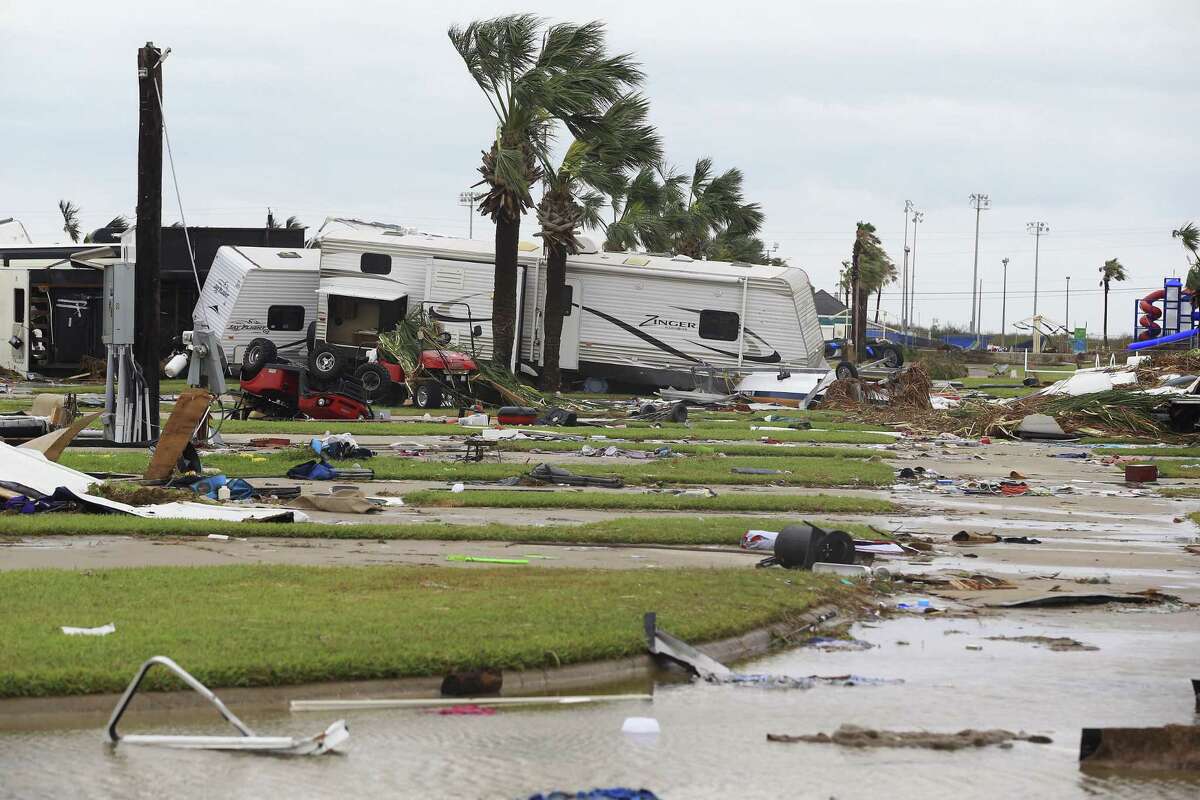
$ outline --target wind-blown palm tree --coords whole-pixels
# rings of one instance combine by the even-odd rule
[[[81,228],[79,218],[79,207],[71,202],[66,200],[60,200],[58,206],[63,218],[63,230],[70,238],[72,242],[79,243]]]
[[[891,261],[884,250],[872,224],[859,221],[857,225],[851,260],[852,329],[856,358],[861,361],[865,356],[867,317],[867,301],[872,270]]]
[[[669,179],[663,182],[669,188],[676,187],[668,198],[665,221],[672,238],[672,251],[698,259],[703,257],[712,239],[725,230],[749,236],[758,232],[764,219],[760,206],[756,203],[746,203],[742,186],[744,178],[742,172],[736,168],[729,169],[719,175],[713,176],[713,161],[709,158],[702,158],[697,161],[691,174],[682,185]]]
[[[543,27],[543,21],[533,14],[515,14],[449,28],[448,36],[497,117],[496,132],[490,148],[482,153],[481,184],[488,186],[479,205],[479,212],[490,217],[496,225],[493,318],[493,363],[506,369],[510,366],[515,333],[517,260],[521,217],[533,204],[531,188],[542,176],[553,120],[561,121],[576,139],[588,139],[606,109],[644,77],[629,55],[610,56],[606,54],[603,24],[595,21],[581,25],[565,23]]]
[[[1200,305],[1200,263],[1200,230],[1193,222],[1189,222],[1177,229],[1172,231],[1172,238],[1179,238],[1183,246],[1192,255],[1189,264],[1189,270],[1185,283],[1186,287],[1191,291],[1194,306]]]
[[[302,229],[306,227],[297,216],[289,216],[284,223],[280,224],[274,214],[272,209],[268,208],[268,212],[265,227],[269,229]]]
[[[109,243],[114,243],[119,241],[120,235],[129,229],[129,223],[125,216],[119,215],[111,220],[105,225],[87,234],[84,238],[84,242]]]
[[[677,187],[686,179],[681,175],[666,175],[659,165],[644,167],[631,175],[622,175],[608,195],[608,201],[613,213],[613,219],[605,227],[606,235],[604,250],[612,252],[628,251],[641,247],[649,251],[666,251],[670,248],[664,217],[667,198],[678,191]]]
[[[655,129],[647,123],[648,103],[640,95],[629,95],[613,103],[587,137],[574,139],[558,167],[545,165],[546,185],[537,213],[547,253],[546,296],[544,306],[544,334],[542,388],[546,391],[559,391],[561,380],[559,361],[562,323],[565,312],[566,256],[579,252],[576,233],[581,227],[596,228],[604,226],[599,213],[603,200],[602,192],[619,191],[620,176],[628,170],[656,162],[661,156],[661,144]]]
[[[1108,346],[1107,330],[1108,314],[1108,298],[1111,281],[1124,281],[1127,277],[1125,269],[1118,259],[1108,259],[1099,270],[1102,276],[1100,283],[1104,291],[1103,324],[1103,343],[1106,350]]]

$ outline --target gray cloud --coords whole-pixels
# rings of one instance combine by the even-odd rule
[[[1061,317],[1065,277],[1073,277],[1072,321],[1099,328],[1098,267],[1107,258],[1118,256],[1131,268],[1131,280],[1113,300],[1111,330],[1126,330],[1135,287],[1151,287],[1184,263],[1169,229],[1200,214],[1188,134],[1199,124],[1193,38],[1200,11],[1195,2],[880,2],[696,2],[525,4],[550,17],[581,20],[604,14],[614,48],[637,52],[649,76],[646,89],[673,162],[683,167],[703,154],[746,171],[748,191],[767,211],[765,237],[824,286],[832,285],[857,219],[875,221],[890,252],[900,260],[903,200],[911,198],[927,212],[918,243],[918,309],[923,319],[967,321],[974,219],[966,198],[973,190],[991,193],[994,209],[984,215],[980,259],[985,285],[984,327],[999,321],[999,259],[1010,256],[1010,319],[1031,309],[1033,243],[1023,223],[1040,217],[1054,228],[1042,251],[1042,309]],[[465,234],[467,211],[456,205],[457,192],[471,183],[493,124],[491,113],[444,38],[447,25],[510,10],[488,3],[289,2],[111,3],[0,1],[0,106],[6,111],[0,175],[0,216],[16,215],[42,238],[60,238],[54,204],[65,196],[82,205],[87,226],[133,210],[135,200],[136,112],[135,51],[147,38],[174,49],[166,65],[167,114],[190,223],[258,224],[268,205],[317,225],[326,214],[357,214]]]

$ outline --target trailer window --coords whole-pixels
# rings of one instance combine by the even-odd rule
[[[15,288],[13,296],[13,319],[14,323],[24,323],[25,319],[25,290],[22,288]]]
[[[391,274],[391,258],[389,255],[376,253],[363,253],[360,258],[360,268],[363,273],[383,275]]]
[[[270,331],[299,331],[304,328],[305,310],[303,306],[295,305],[274,305],[269,307],[267,315],[267,326]]]
[[[563,317],[568,317],[572,315],[573,305],[573,286],[569,285],[565,285],[563,293],[563,311],[562,313]]]
[[[736,341],[739,335],[740,321],[739,315],[734,312],[711,310],[701,310],[699,316],[699,336],[703,339],[726,341]]]

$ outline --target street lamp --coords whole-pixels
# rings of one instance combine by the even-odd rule
[[[913,229],[911,270],[911,276],[909,290],[909,310],[908,317],[910,322],[913,320],[915,308],[915,279],[916,257],[917,229],[918,224],[923,222],[924,216],[923,212],[918,211],[914,211],[912,215]]]
[[[978,282],[978,263],[980,218],[982,210],[990,209],[990,199],[987,194],[978,193],[969,195],[970,204],[976,211],[975,241],[974,254],[973,276],[972,280],[973,294],[976,290]],[[976,307],[979,299],[976,295],[973,299],[972,308],[971,333],[979,334]]]
[[[1009,257],[1002,258],[1003,274],[1002,301],[1001,342],[1001,347],[1006,349],[1006,294],[1007,268],[1009,261]]]
[[[478,199],[476,193],[470,190],[467,190],[459,193],[459,204],[468,208],[469,238],[473,239],[473,230],[474,202]]]
[[[1033,303],[1033,315],[1037,317],[1038,276],[1039,256],[1040,236],[1049,234],[1050,230],[1048,225],[1041,221],[1027,223],[1027,232],[1031,235],[1035,235],[1035,267]]]
[[[1069,298],[1070,276],[1066,276],[1066,289],[1065,312],[1064,318],[1065,320],[1065,325],[1068,331],[1070,331],[1069,304]]]
[[[905,222],[904,233],[904,260],[902,274],[902,297],[901,322],[906,338],[908,331],[908,308],[909,270],[908,257],[910,251],[908,245],[908,234],[909,214],[915,210],[915,206],[911,200],[906,200],[903,213]]]

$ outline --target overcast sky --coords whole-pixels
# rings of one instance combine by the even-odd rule
[[[316,227],[327,215],[355,215],[465,236],[468,212],[457,205],[457,193],[471,184],[493,128],[493,114],[446,38],[447,26],[510,11],[534,11],[557,20],[587,21],[603,13],[613,49],[637,53],[649,78],[645,87],[671,163],[685,168],[702,155],[745,171],[747,194],[766,211],[763,239],[831,291],[858,219],[874,222],[897,264],[902,260],[905,199],[926,213],[916,244],[917,313],[923,323],[969,321],[974,220],[967,195],[988,192],[993,208],[983,213],[979,255],[985,331],[1000,326],[1001,258],[1008,256],[1008,320],[1032,312],[1034,243],[1025,223],[1043,219],[1052,230],[1041,246],[1039,310],[1062,321],[1066,278],[1072,278],[1070,322],[1100,329],[1099,265],[1120,257],[1131,278],[1112,298],[1110,331],[1129,330],[1133,298],[1185,269],[1183,252],[1169,231],[1200,214],[1194,132],[1200,129],[1195,38],[1200,20],[1198,0],[1007,2],[716,1],[498,4],[494,2],[325,2],[0,0],[0,216],[23,219],[36,241],[62,240],[57,200],[78,202],[88,230],[119,213],[131,216],[136,202],[136,48],[148,40],[173,49],[164,67],[167,119],[189,225],[261,224],[268,206]],[[164,222],[178,219],[173,193],[164,197]],[[898,287],[884,295],[884,309],[899,310]],[[475,236],[490,235],[490,222],[476,218]]]

